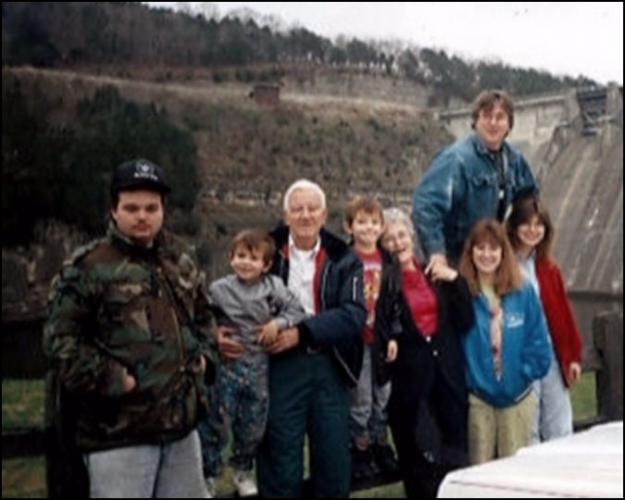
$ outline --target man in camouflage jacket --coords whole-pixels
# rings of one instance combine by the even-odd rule
[[[106,237],[79,249],[65,264],[52,289],[49,319],[44,329],[44,348],[58,374],[62,388],[75,397],[78,405],[76,439],[88,468],[91,497],[206,497],[201,468],[201,457],[196,425],[205,404],[204,379],[214,373],[211,339],[212,316],[202,289],[204,280],[190,251],[180,239],[162,229],[165,196],[169,191],[161,168],[145,160],[135,160],[121,164],[114,172],[111,187],[111,223]]]

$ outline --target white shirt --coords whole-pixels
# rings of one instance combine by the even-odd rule
[[[321,239],[319,238],[315,246],[312,250],[301,250],[297,248],[291,235],[289,235],[289,266],[288,287],[294,294],[298,298],[306,313],[313,315],[315,312],[314,283],[316,258],[321,248]]]
[[[536,255],[534,250],[527,259],[520,255],[518,257],[520,267],[523,275],[530,283],[533,287],[538,297],[538,301],[542,311],[544,312],[542,301],[540,298],[540,291],[539,284],[536,272]],[[552,344],[551,335],[548,335],[548,339],[550,344]],[[546,322],[547,327],[548,329],[548,325]]]
[[[524,276],[532,285],[536,293],[540,296],[539,284],[536,273],[536,263],[535,254],[536,253],[532,252],[529,257],[525,258],[523,256],[519,255],[518,259],[520,264],[521,269]]]

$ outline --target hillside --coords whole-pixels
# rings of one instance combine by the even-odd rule
[[[428,112],[393,102],[305,95],[285,89],[280,105],[275,108],[260,108],[248,95],[251,87],[243,85],[217,85],[211,82],[197,81],[187,84],[159,83],[80,74],[65,71],[22,69],[3,69],[3,82],[18,81],[22,92],[34,103],[45,101],[51,128],[69,133],[85,100],[93,98],[101,88],[115,89],[123,100],[155,108],[183,133],[192,137],[195,148],[198,178],[196,202],[188,215],[176,208],[169,220],[170,227],[186,233],[195,244],[212,277],[225,271],[224,249],[232,235],[241,228],[252,225],[271,227],[280,220],[282,192],[296,178],[306,177],[319,182],[328,191],[331,225],[339,231],[344,203],[355,193],[377,194],[386,203],[408,203],[411,191],[433,154],[451,138]],[[164,158],[174,177],[181,165]],[[87,158],[91,163],[100,160],[111,151],[93,152],[101,158]],[[84,211],[89,201],[85,200],[72,210]],[[103,176],[99,189],[105,194],[107,178]],[[47,185],[51,188],[55,182],[53,169]],[[159,161],[147,150],[140,155]],[[30,165],[24,165],[22,175],[27,175]],[[80,164],[74,168],[86,169],[88,165]],[[64,205],[66,209],[71,200],[67,198]],[[10,189],[21,189],[15,183]]]
[[[138,2],[5,2],[2,6],[2,65],[18,66],[27,65],[102,73],[119,76],[166,81],[195,80],[199,75],[217,83],[267,81],[285,81],[303,83],[310,89],[328,90],[327,83],[332,80],[331,88],[357,88],[372,98],[385,98],[375,92],[380,85],[366,86],[356,80],[385,80],[383,88],[395,85],[406,89],[400,93],[408,96],[412,87],[419,94],[426,88],[428,105],[449,106],[460,100],[468,103],[483,88],[504,88],[514,95],[529,94],[594,83],[582,76],[555,76],[543,71],[512,67],[502,63],[464,60],[440,50],[412,46],[399,42],[366,42],[356,39],[341,38],[333,41],[302,27],[287,29],[265,24],[251,11],[241,18],[234,16],[219,18],[194,13],[198,6],[183,2],[177,3],[182,12],[151,8]]]
[[[326,186],[331,200],[330,224],[338,229],[343,203],[353,192],[376,192],[384,202],[408,204],[409,194],[435,150],[453,139],[425,109],[463,106],[483,88],[501,87],[518,97],[594,82],[584,78],[556,77],[544,72],[509,67],[503,63],[469,62],[436,50],[382,42],[365,42],[355,39],[328,40],[302,27],[286,30],[262,24],[256,16],[216,18],[195,13],[155,10],[136,2],[7,2],[2,5],[3,43],[3,244],[25,246],[18,263],[28,262],[31,282],[49,277],[72,242],[87,238],[75,232],[98,233],[103,229],[106,217],[106,190],[111,166],[130,156],[144,156],[162,163],[175,183],[168,224],[194,241],[211,276],[223,273],[225,244],[235,231],[247,225],[273,226],[280,216],[279,200],[286,184],[304,175]],[[587,288],[622,289],[622,267],[614,269],[614,258],[622,260],[622,246],[615,242],[622,234],[622,212],[612,211],[601,200],[602,192],[609,191],[613,199],[622,199],[622,177],[617,176],[622,160],[622,140],[602,141],[563,133],[569,142],[551,148],[552,113],[539,108],[536,120],[529,120],[526,136],[544,135],[544,151],[555,157],[537,160],[538,172],[548,165],[545,191],[563,229],[557,253],[573,270],[570,283]],[[248,96],[254,82],[275,82],[281,86],[282,102],[277,108],[259,108]],[[50,253],[28,246],[34,241],[60,241]],[[604,168],[610,169],[611,185],[602,186]],[[37,266],[43,255],[56,255],[52,262]],[[593,259],[593,248],[601,248],[601,264]],[[561,188],[562,177],[571,181],[568,192]],[[586,229],[580,251],[576,242]],[[71,238],[53,235],[70,232]]]

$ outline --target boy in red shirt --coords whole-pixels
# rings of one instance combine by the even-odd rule
[[[378,357],[378,344],[376,340],[376,306],[379,295],[385,257],[377,244],[384,227],[383,210],[379,202],[373,198],[357,196],[349,204],[346,211],[345,230],[351,236],[353,248],[363,262],[364,270],[364,294],[368,312],[366,325],[362,333],[364,345],[364,355],[362,369],[357,387],[352,392],[352,401],[350,411],[352,442],[352,479],[361,479],[370,477],[381,470],[385,472],[394,472],[398,468],[393,450],[388,443],[386,407],[390,396],[391,388],[390,382],[379,385],[376,379],[376,361]]]

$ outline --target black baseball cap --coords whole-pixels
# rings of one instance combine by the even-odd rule
[[[113,173],[110,189],[113,196],[123,190],[133,190],[143,188],[156,191],[162,194],[168,194],[171,190],[166,181],[163,168],[145,159],[135,159],[123,163],[117,166]]]

